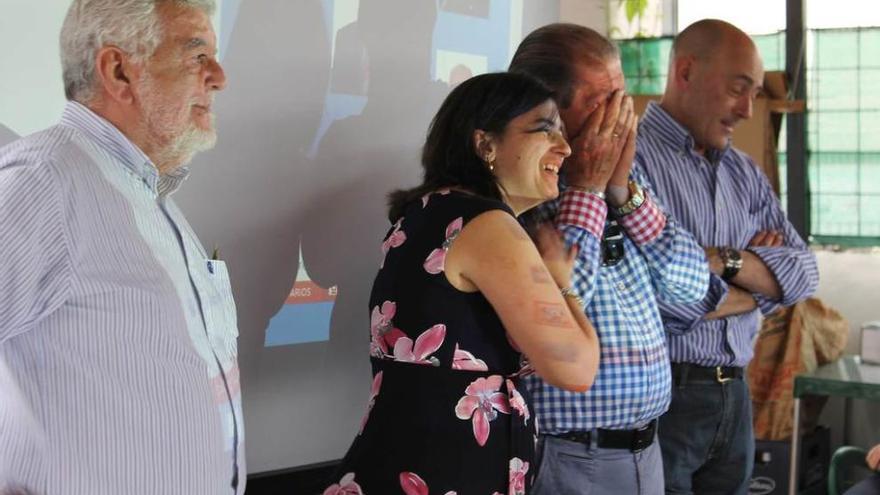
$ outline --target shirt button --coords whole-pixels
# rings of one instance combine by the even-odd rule
[[[622,282],[618,282],[617,285],[618,290],[622,292],[626,292],[627,286]]]

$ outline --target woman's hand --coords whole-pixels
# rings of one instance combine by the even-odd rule
[[[555,228],[549,225],[534,230],[532,239],[514,217],[500,209],[479,214],[466,225],[447,252],[444,271],[448,280],[464,280],[483,295],[495,310],[511,339],[547,383],[569,391],[584,392],[591,386],[598,368],[599,352],[598,339],[579,302],[562,294],[559,288],[569,286],[576,253],[576,249],[568,249]]]
[[[535,233],[535,243],[542,258],[556,284],[561,288],[570,286],[572,273],[577,254],[577,246],[567,248],[560,233],[552,224],[544,223],[538,227]]]

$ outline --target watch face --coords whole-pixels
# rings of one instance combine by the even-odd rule
[[[728,247],[724,251],[725,264],[729,264],[734,265],[738,262],[742,263],[741,262],[741,256],[738,250]]]
[[[642,190],[637,183],[630,181],[629,186],[630,196],[629,200],[620,207],[616,209],[616,213],[622,216],[631,213],[640,207],[644,203],[645,197]]]
[[[729,280],[736,276],[739,271],[742,267],[743,263],[740,253],[735,249],[730,247],[726,247],[720,250],[719,254],[724,265],[724,269],[721,277],[725,280]]]

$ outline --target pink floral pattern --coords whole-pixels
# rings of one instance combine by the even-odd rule
[[[498,412],[510,415],[510,406],[507,396],[499,391],[503,381],[501,375],[494,375],[484,378],[479,378],[472,382],[465,390],[466,395],[459,400],[455,408],[456,416],[463,420],[471,419],[473,427],[473,432],[479,446],[485,446],[490,433],[490,422],[497,418]]]
[[[515,457],[510,460],[509,467],[509,486],[508,495],[525,495],[526,477],[529,467],[529,463],[522,461],[519,457]]]
[[[508,379],[506,380],[509,396],[509,402],[512,409],[517,411],[519,415],[524,418],[524,424],[527,424],[530,417],[528,406],[523,396],[517,390],[512,380]]]
[[[457,343],[456,344],[453,357],[452,368],[457,370],[478,371],[488,371],[488,365],[482,360],[477,358],[470,352],[460,349]]]
[[[354,473],[346,473],[338,484],[334,484],[324,490],[323,495],[364,495],[360,486],[354,481],[355,475]]]
[[[375,400],[379,393],[381,386],[383,375],[383,371],[379,371],[374,377],[372,382],[369,400],[368,403],[367,410],[362,420],[360,429],[358,433],[360,435],[365,427],[369,417],[369,415],[375,403]]]
[[[430,355],[439,349],[442,345],[445,338],[446,330],[446,326],[442,324],[436,324],[417,337],[415,343],[408,337],[404,336],[397,339],[393,349],[394,355],[394,359],[398,361],[419,364],[425,364],[435,366],[439,366],[439,360],[435,357]]]
[[[427,485],[423,479],[415,473],[409,472],[401,472],[399,477],[401,488],[405,495],[429,495],[429,490]],[[456,495],[456,491],[449,491],[444,495]]]
[[[405,336],[401,330],[393,326],[393,319],[396,312],[396,303],[390,301],[386,301],[380,306],[374,307],[371,314],[371,336],[370,355],[377,357],[384,357],[389,355],[389,349],[393,348],[398,339]]]
[[[380,265],[380,269],[384,267],[385,260],[390,249],[401,246],[406,240],[406,235],[404,231],[400,230],[403,222],[403,217],[394,225],[394,229],[387,239],[382,243],[381,248],[383,255],[382,261]]]
[[[444,270],[446,254],[452,243],[462,230],[463,224],[463,217],[458,217],[447,226],[445,234],[445,239],[440,248],[432,250],[424,262],[423,266],[426,271],[431,274],[438,274]]]
[[[455,495],[469,490],[482,495],[521,495],[531,482],[536,422],[531,420],[531,404],[517,377],[521,372],[522,356],[503,340],[505,329],[485,300],[478,297],[450,298],[449,286],[436,276],[445,270],[446,255],[469,220],[485,211],[502,207],[495,202],[454,191],[439,191],[424,196],[407,210],[406,219],[394,223],[381,243],[382,264],[370,295],[370,353],[374,373],[354,446],[333,485],[325,488],[324,495]],[[437,468],[452,458],[467,472]]]

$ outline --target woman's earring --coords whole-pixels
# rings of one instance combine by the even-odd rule
[[[493,172],[495,168],[495,160],[487,160],[487,162],[488,168],[490,172]]]

